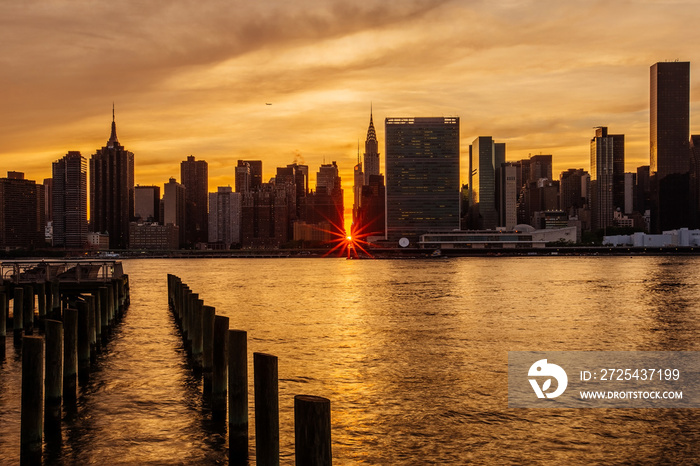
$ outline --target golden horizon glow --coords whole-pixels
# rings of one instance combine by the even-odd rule
[[[295,161],[309,165],[311,188],[319,165],[337,160],[345,193],[345,216],[348,232],[352,209],[353,166],[363,149],[372,104],[381,158],[384,154],[384,118],[407,116],[460,116],[461,132],[461,179],[466,182],[468,145],[477,137],[488,135],[507,146],[507,161],[527,158],[529,154],[553,154],[554,176],[569,168],[589,168],[589,142],[596,125],[626,136],[626,172],[649,163],[649,68],[654,62],[677,59],[698,64],[700,31],[690,26],[700,17],[700,4],[659,0],[634,0],[587,3],[523,0],[492,2],[457,0],[408,0],[394,4],[373,0],[359,3],[346,0],[253,3],[239,1],[140,3],[121,1],[85,4],[60,0],[0,3],[0,35],[3,45],[0,91],[4,112],[0,112],[3,140],[0,154],[6,170],[21,171],[38,182],[51,175],[51,163],[74,149],[88,158],[109,138],[112,101],[116,103],[117,134],[121,143],[135,155],[137,185],[164,185],[172,175],[179,180],[180,164],[189,154],[209,163],[209,188],[234,184],[234,168],[238,159],[262,159],[265,181],[275,175],[275,168]],[[700,109],[700,80],[691,72],[691,122]]]

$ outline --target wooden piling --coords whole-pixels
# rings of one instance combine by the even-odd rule
[[[42,337],[36,336],[25,336],[22,340],[22,383],[21,406],[21,462],[27,464],[34,463],[41,458],[43,434],[44,370],[44,341]]]
[[[53,318],[60,318],[61,316],[60,286],[60,283],[58,279],[51,280],[52,308]]]
[[[114,290],[113,286],[107,286],[108,296],[108,320],[110,328],[113,326],[115,318],[115,303]]]
[[[45,282],[38,282],[35,286],[38,303],[38,317],[40,322],[46,318],[46,289]]]
[[[78,310],[70,308],[64,310],[64,346],[63,389],[63,395],[65,400],[69,402],[74,402],[77,397],[78,352]]]
[[[33,331],[34,323],[34,308],[35,300],[33,286],[31,285],[23,285],[24,292],[23,311],[23,319],[25,335],[32,335]]]
[[[106,286],[101,286],[98,290],[99,295],[100,309],[101,317],[100,315],[101,325],[101,335],[104,342],[109,334],[109,315],[108,290]]]
[[[278,399],[278,360],[276,356],[262,353],[254,353],[254,390],[256,446],[256,458],[258,466],[279,465],[279,410]]]
[[[91,295],[83,295],[83,299],[85,300],[87,306],[88,318],[88,336],[90,348],[90,359],[91,363],[94,363],[96,359],[96,323],[94,307],[94,297]]]
[[[226,419],[227,394],[227,362],[229,318],[222,316],[215,316],[214,333],[213,361],[212,384],[212,414],[214,419]]]
[[[294,399],[295,427],[295,459],[297,465],[320,466],[328,466],[332,465],[331,446],[331,429],[330,400],[322,397],[307,395],[296,395]]]
[[[203,389],[205,396],[210,396],[212,391],[213,352],[214,350],[214,334],[215,308],[210,306],[203,306],[202,311],[202,330],[203,350],[202,355],[203,385]]]
[[[100,299],[100,295],[99,291],[95,291],[92,293],[93,303],[94,320],[95,336],[95,346],[96,350],[100,351],[102,344],[102,326],[101,317],[102,315]]]
[[[60,423],[61,417],[61,407],[63,391],[64,337],[63,323],[59,321],[47,319],[45,322],[45,341],[46,345],[45,366],[45,415],[47,426],[51,424]]]
[[[7,302],[7,297],[4,291],[0,293],[0,360],[5,358],[6,333],[7,321],[7,313],[8,309]]]
[[[90,343],[89,320],[89,311],[87,302],[81,300],[77,302],[78,312],[78,375],[81,380],[86,379],[89,373],[90,363]]]
[[[240,330],[228,330],[228,389],[229,411],[229,459],[238,462],[244,462],[248,457],[248,386],[247,343],[247,332]]]
[[[24,289],[21,287],[15,287],[13,291],[13,324],[14,344],[17,345],[21,344],[23,332],[24,332],[23,318],[24,310],[23,312],[24,302]]]
[[[192,359],[195,370],[202,370],[203,362],[203,321],[202,312],[203,302],[200,298],[193,301],[194,308],[193,309],[193,325],[192,348]]]

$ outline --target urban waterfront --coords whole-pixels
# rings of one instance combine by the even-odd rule
[[[196,464],[226,462],[228,440],[225,426],[211,422],[208,407],[202,404],[201,385],[187,366],[175,324],[167,308],[166,274],[177,274],[220,314],[230,317],[230,327],[248,331],[251,420],[253,424],[252,352],[267,352],[279,357],[281,464],[294,463],[293,395],[316,394],[331,399],[334,462],[338,464],[589,463],[691,463],[700,458],[700,414],[691,409],[507,409],[507,351],[614,351],[697,351],[700,347],[700,258],[671,256],[643,257],[520,257],[361,261],[338,259],[151,259],[123,261],[124,271],[130,275],[131,305],[83,389],[76,417],[64,423],[62,440],[47,442],[44,456],[47,463]],[[0,464],[19,462],[19,416],[20,360],[9,338],[5,360],[0,366]],[[251,452],[254,444],[254,428],[251,423]]]

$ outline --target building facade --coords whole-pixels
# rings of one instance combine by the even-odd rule
[[[160,186],[143,186],[137,185],[135,188],[135,218],[142,223],[157,223],[160,218]]]
[[[44,196],[43,185],[24,178],[24,173],[20,172],[9,171],[6,178],[0,178],[0,248],[20,248],[29,249],[44,247],[44,225],[45,221],[44,208]]]
[[[243,193],[233,192],[231,186],[228,187],[218,187],[217,192],[209,194],[209,204],[210,208],[209,217],[209,243],[217,245],[224,249],[230,249],[232,245],[240,243],[241,215],[241,201]]]
[[[170,224],[178,227],[179,241],[179,247],[184,247],[188,244],[186,240],[185,226],[187,221],[186,214],[186,188],[181,184],[176,182],[175,178],[170,177],[169,182],[164,185],[163,206],[163,217],[162,224],[166,225]]]
[[[195,156],[188,156],[186,160],[181,162],[181,183],[186,189],[185,193],[186,197],[186,209],[185,242],[189,245],[193,245],[197,243],[206,243],[208,240],[208,163],[203,160],[195,160]]]
[[[88,194],[87,181],[87,161],[78,151],[70,151],[61,159],[52,164],[52,200],[53,236],[52,242],[54,246],[77,249],[86,247],[88,228],[87,211],[87,198]]]
[[[590,143],[590,175],[591,223],[594,230],[607,228],[614,225],[614,213],[618,207],[624,211],[624,135],[609,135],[607,127],[598,127]],[[622,183],[622,188],[619,194],[617,183],[620,179]]]
[[[460,229],[460,153],[459,118],[440,118],[387,118],[385,122],[386,131],[385,156],[386,184],[386,239],[396,241],[403,237],[417,241],[419,235],[428,231]]]
[[[134,214],[134,154],[126,150],[118,141],[116,131],[116,126],[113,112],[112,130],[107,144],[96,152],[91,158],[89,163],[90,175],[90,232],[109,233],[110,249],[124,249],[128,247],[129,224]]]

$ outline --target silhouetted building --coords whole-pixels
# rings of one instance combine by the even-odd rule
[[[592,226],[593,230],[614,226],[614,213],[618,207],[624,211],[624,135],[609,135],[606,127],[598,127],[590,144],[590,183],[591,215]],[[621,182],[622,188],[617,185]]]
[[[135,218],[141,222],[154,223],[159,222],[160,216],[160,186],[143,186],[137,185],[135,188]]]
[[[470,202],[469,228],[481,230],[488,229],[495,229],[498,225],[499,221],[497,192],[496,171],[505,161],[505,143],[496,144],[490,136],[482,137],[475,138],[469,149],[469,161],[470,165],[469,176],[469,184],[471,193]]]
[[[362,166],[362,162],[359,161],[359,153],[358,156],[358,161],[353,170],[353,214],[352,219],[354,228],[359,226],[358,219],[361,206],[361,197],[362,189],[365,183],[363,170]]]
[[[584,207],[587,203],[587,197],[589,177],[588,173],[582,169],[570,169],[560,174],[560,209],[570,215],[574,216],[578,215],[578,210]]]
[[[45,222],[48,223],[53,221],[53,212],[52,185],[53,181],[52,178],[45,178],[43,181],[44,191],[45,201],[44,199],[45,209]]]
[[[360,204],[361,203],[358,219],[353,235],[359,234],[361,239],[372,240],[378,237],[384,238],[386,233],[385,226],[385,192],[384,179],[383,175],[371,175],[369,178],[369,184],[362,187]]]
[[[41,247],[45,246],[44,237],[44,194],[43,185],[37,184],[33,181],[24,179],[24,172],[7,171],[7,178],[0,178],[0,248],[23,248],[28,249]]]
[[[146,250],[173,250],[178,249],[180,241],[180,236],[179,227],[172,224],[162,225],[155,223],[148,222],[139,224],[133,221],[130,225],[129,249]]]
[[[52,164],[52,178],[53,238],[52,242],[54,246],[69,248],[84,248],[87,241],[88,226],[87,215],[87,198],[88,194],[87,181],[87,161],[78,151],[70,151],[61,159]]]
[[[650,163],[652,198],[652,231],[657,233],[688,226],[691,220],[690,209],[690,158],[689,151],[690,111],[690,62],[659,62],[650,67]]]
[[[181,248],[186,245],[185,225],[187,224],[186,215],[186,188],[181,184],[176,182],[175,178],[170,177],[169,182],[164,185],[163,206],[163,216],[162,225],[172,224],[179,228],[179,247]]]
[[[365,142],[364,163],[364,180],[363,184],[368,185],[370,184],[369,180],[370,176],[376,176],[380,175],[380,158],[378,150],[378,142],[371,112],[370,117],[370,121]]]
[[[536,182],[541,179],[545,179],[552,180],[552,155],[536,155],[530,157],[528,166],[529,172],[528,182]]]
[[[238,164],[235,168],[235,192],[242,193],[250,190],[251,182],[251,169],[249,163],[239,159]]]
[[[690,199],[691,205],[690,209],[691,221],[691,227],[696,228],[700,227],[700,135],[692,135],[690,138],[689,151],[690,149],[690,171],[689,175],[690,179]]]
[[[90,232],[109,233],[110,249],[126,249],[128,245],[129,225],[134,213],[134,154],[128,151],[118,142],[113,112],[112,127],[110,137],[106,145],[97,151],[91,158],[89,163],[90,173]]]
[[[185,242],[189,245],[193,245],[197,243],[206,243],[208,239],[208,166],[207,161],[201,160],[196,161],[194,156],[188,156],[186,160],[181,162],[181,183],[186,188],[186,205]]]
[[[262,184],[262,161],[258,160],[238,160],[237,167],[245,167],[247,163],[248,168],[249,178],[247,182],[247,189],[242,183],[239,187],[239,182],[236,180],[236,192],[244,192],[245,190],[258,190]],[[235,174],[239,174],[237,170]]]
[[[517,200],[519,189],[517,185],[517,166],[511,163],[502,163],[500,167],[496,170],[498,183],[497,189],[498,209],[499,219],[498,226],[504,227],[508,230],[512,230],[517,224]]]
[[[459,118],[386,118],[386,132],[385,168],[386,172],[386,235],[388,240],[397,240],[404,236],[416,241],[420,234],[430,231],[448,231],[460,228],[460,153]]]
[[[338,168],[336,162],[334,161],[330,164],[322,164],[317,173],[317,181],[316,183],[317,191],[320,186],[326,188],[329,193],[333,192],[336,188],[340,188],[340,180]]]
[[[241,203],[241,243],[244,248],[276,248],[290,240],[289,231],[289,198],[295,195],[295,186],[285,183],[278,186],[274,183],[263,183],[258,190],[244,192]]]
[[[243,193],[233,192],[231,186],[227,187],[218,187],[217,192],[209,194],[209,204],[210,208],[209,217],[209,243],[217,245],[224,249],[230,249],[231,245],[240,243],[241,219],[241,200],[244,195]]]

